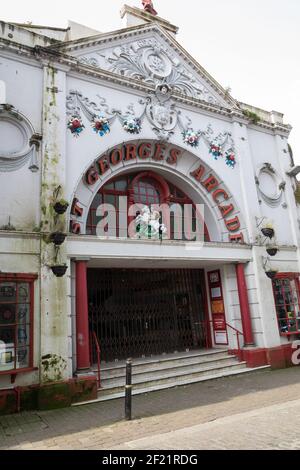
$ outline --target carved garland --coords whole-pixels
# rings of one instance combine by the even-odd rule
[[[120,110],[114,108],[110,109],[105,99],[97,94],[97,101],[91,101],[77,90],[71,90],[67,98],[67,114],[69,119],[67,126],[73,136],[77,137],[83,132],[85,127],[82,120],[82,113],[91,124],[94,131],[102,138],[109,133],[113,122],[117,119],[122,123],[123,130],[131,134],[139,134],[142,129],[142,121],[146,117],[152,126],[153,130],[161,141],[167,142],[174,133],[177,125],[180,129],[184,143],[189,146],[197,148],[201,139],[208,147],[210,155],[215,159],[224,158],[227,166],[234,168],[236,164],[235,150],[233,138],[229,132],[225,132],[215,135],[211,125],[208,125],[206,130],[194,130],[191,120],[187,115],[183,121],[180,111],[176,109],[175,103],[171,99],[171,89],[168,85],[164,84],[156,86],[156,91],[150,95],[145,99],[141,99],[138,103],[141,107],[140,113],[137,117],[133,104],[128,105],[127,109],[124,113]]]

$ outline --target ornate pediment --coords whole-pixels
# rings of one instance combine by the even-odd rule
[[[76,57],[82,64],[97,68],[131,79],[139,80],[147,84],[156,86],[164,83],[170,86],[174,91],[187,97],[203,101],[217,106],[230,107],[235,105],[234,101],[219,84],[212,79],[199,64],[191,58],[171,36],[156,25],[145,26],[142,35],[140,27],[138,36],[132,31],[128,33],[122,38],[120,33],[110,40],[108,47],[107,35],[102,41],[100,35],[98,41],[89,42],[85,40],[83,45],[76,44],[76,48],[72,48],[72,42],[67,48],[67,52]]]

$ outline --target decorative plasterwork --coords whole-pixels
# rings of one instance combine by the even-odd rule
[[[59,43],[47,48],[43,48],[39,46],[33,48],[23,45],[9,42],[0,37],[0,44],[1,54],[13,60],[17,56],[18,60],[27,64],[31,61],[35,65],[39,63],[45,65],[50,62],[57,68],[68,72],[68,75],[73,77],[84,76],[94,79],[96,84],[100,80],[108,81],[124,87],[137,89],[143,92],[147,91],[147,83],[137,80],[131,79],[103,70],[103,69],[79,62],[74,56],[66,55],[85,48],[89,47],[89,42],[85,40],[66,43]],[[235,106],[239,103],[232,98],[226,98],[224,103],[226,107],[215,105],[179,94],[175,95],[176,102],[186,104],[205,111],[229,118],[235,118],[240,122],[246,123],[245,118],[240,110]],[[270,123],[265,121],[261,121],[255,125],[272,135],[277,134],[287,138],[291,131],[291,126],[286,124]],[[102,34],[98,41],[93,40],[92,46],[96,43],[100,45],[112,43],[112,34]],[[130,28],[130,36],[136,36],[144,34],[145,30],[141,27]],[[211,86],[221,97],[224,93],[219,86],[212,80]],[[127,38],[129,35],[128,28],[124,34],[115,34],[114,39],[122,40]],[[209,80],[205,78],[205,72],[198,64],[199,74],[207,83]],[[190,57],[188,64],[197,72],[197,66]],[[148,27],[147,31],[153,30],[154,26]],[[172,46],[171,37],[168,42]],[[184,57],[184,52],[182,52],[180,57]]]
[[[188,69],[179,59],[170,48],[163,43],[154,38],[145,38],[115,48],[107,52],[96,52],[91,56],[84,56],[79,58],[79,61],[84,64],[102,68],[126,77],[140,80],[152,85],[160,85],[164,83],[172,87],[174,91],[189,97],[201,100],[216,105],[224,105],[224,103],[219,99],[192,73]]]
[[[29,168],[32,172],[36,172],[39,168],[38,163],[38,151],[40,146],[41,136],[35,133],[31,125],[27,119],[12,106],[6,104],[4,105],[0,105],[0,127],[2,125],[3,133],[5,133],[6,140],[3,135],[0,141],[0,172],[9,172],[17,170],[29,162]]]
[[[282,207],[285,208],[287,207],[285,200],[283,202],[286,183],[275,170],[270,163],[265,163],[257,169],[255,180],[259,199],[260,204],[262,200],[271,207],[278,207],[282,202]],[[263,180],[267,175],[269,182],[269,189],[265,188],[264,185]]]
[[[125,112],[121,110],[109,107],[105,98],[97,95],[96,100],[91,100],[87,97],[84,97],[80,91],[75,90],[71,90],[67,98],[66,106],[68,119],[68,128],[70,121],[80,126],[80,133],[71,131],[77,138],[83,131],[85,127],[82,122],[81,112],[92,125],[97,119],[106,119],[108,127],[108,133],[115,119],[119,119],[125,131],[131,132],[128,128],[128,122],[135,123],[135,129],[134,133],[139,134],[142,128],[143,119],[147,118],[149,122],[160,141],[167,142],[174,133],[177,126],[183,137],[183,141],[187,146],[197,147],[200,139],[207,145],[210,154],[216,159],[224,156],[226,164],[232,168],[236,165],[235,154],[235,147],[233,139],[229,132],[223,132],[216,135],[210,123],[205,130],[199,130],[195,131],[192,126],[192,120],[187,116],[182,116],[181,111],[176,108],[175,102],[171,99],[172,91],[168,84],[156,85],[156,91],[150,94],[144,99],[140,99],[136,104],[130,103]],[[141,110],[139,114],[136,113],[136,107]],[[101,136],[103,137],[107,132],[104,132]],[[193,136],[193,141],[188,137]]]

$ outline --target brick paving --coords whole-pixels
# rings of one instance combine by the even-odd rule
[[[133,397],[133,410],[134,420],[130,422],[123,421],[124,403],[122,399],[77,407],[50,411],[25,412],[18,415],[0,416],[0,449],[44,449],[48,450],[75,449],[217,449],[300,449],[300,369],[297,367],[289,369],[263,372],[249,375],[222,379]]]

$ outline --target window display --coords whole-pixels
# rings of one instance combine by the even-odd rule
[[[273,281],[273,287],[277,317],[279,329],[281,334],[284,335],[294,334],[300,332],[300,320],[299,297],[299,281],[298,274],[291,274],[289,277],[287,274],[280,276],[280,273]]]
[[[31,283],[22,281],[8,282],[0,280],[0,372],[10,370],[28,368],[30,365],[30,352],[31,336],[30,332],[31,320]]]

